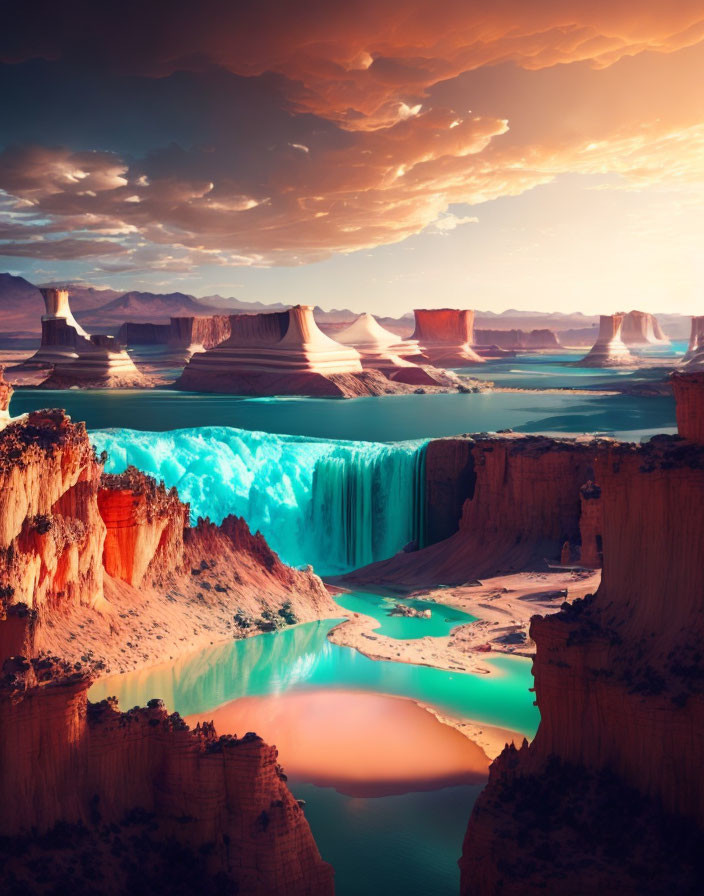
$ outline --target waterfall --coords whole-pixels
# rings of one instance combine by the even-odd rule
[[[421,546],[425,528],[425,442],[375,443],[325,440],[248,431],[227,427],[203,427],[156,433],[122,429],[93,431],[90,438],[98,451],[108,451],[107,472],[121,472],[130,464],[178,489],[181,499],[190,503],[192,522],[200,516],[219,522],[229,513],[244,517],[253,531],[260,530],[284,561],[299,567],[311,563],[320,575],[340,573],[391,556],[411,541]]]

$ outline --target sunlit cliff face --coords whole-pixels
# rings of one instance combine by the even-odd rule
[[[511,287],[549,266],[557,294],[574,278],[575,261],[586,275],[594,266],[587,240],[594,229],[596,244],[611,228],[623,265],[614,264],[612,291],[618,306],[623,269],[632,281],[639,253],[649,258],[647,277],[665,280],[686,298],[702,281],[700,268],[682,273],[698,235],[692,232],[704,191],[704,13],[701,2],[546,0],[344,2],[209,2],[182,12],[165,3],[121,5],[116,14],[77,2],[24,13],[0,38],[0,85],[7,109],[0,161],[0,250],[19,271],[47,262],[53,271],[88,270],[106,275],[149,270],[184,275],[225,266],[299,265],[424,236],[411,246],[427,261],[442,240],[482,241],[484,262],[474,268],[477,284],[508,275],[497,270],[494,255],[510,256],[517,269]],[[579,190],[606,191],[618,206],[615,213],[589,195],[570,212],[559,205],[574,185],[561,186],[568,177],[581,176]],[[554,184],[558,194],[535,191],[526,210],[509,202],[496,217],[490,205]],[[561,243],[570,224],[578,226],[571,245],[587,242],[580,257]],[[392,268],[402,277],[409,260],[399,254]],[[513,233],[517,216],[525,217],[528,235]],[[423,262],[415,275],[432,276]]]

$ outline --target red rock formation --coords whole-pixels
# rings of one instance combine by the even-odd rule
[[[623,342],[628,346],[641,346],[648,345],[669,344],[670,340],[663,333],[655,316],[649,313],[634,310],[627,313],[624,318],[621,333]]]
[[[535,691],[542,718],[534,742],[518,752],[506,750],[493,766],[489,785],[479,799],[468,828],[461,865],[463,894],[563,892],[572,893],[624,892],[631,893],[695,892],[700,881],[704,823],[704,781],[700,773],[704,750],[704,661],[701,649],[704,613],[701,558],[704,554],[704,447],[663,435],[642,446],[613,444],[601,446],[595,470],[602,492],[603,575],[597,595],[563,608],[557,615],[533,618],[531,635],[538,647],[534,663]]]
[[[475,329],[474,334],[474,346],[495,346],[499,348],[512,351],[521,350],[559,349],[560,345],[557,334],[551,329],[534,329],[530,331],[525,331],[518,329],[507,330],[485,329]]]
[[[609,367],[630,366],[636,363],[633,357],[628,350],[621,337],[622,328],[625,315],[621,313],[611,315],[600,315],[600,321],[599,334],[596,342],[588,354],[574,365],[582,367]]]
[[[580,550],[580,565],[594,569],[600,567],[602,563],[602,519],[601,490],[599,486],[592,482],[588,482],[580,490],[581,501],[580,530],[581,545]]]
[[[463,468],[463,482],[470,493],[464,503],[458,532],[445,540],[416,552],[401,554],[357,571],[346,578],[351,581],[363,581],[406,586],[412,588],[442,584],[456,584],[498,573],[526,569],[537,563],[544,569],[544,558],[559,560],[561,548],[566,539],[574,544],[579,541],[580,486],[593,476],[593,464],[599,442],[586,439],[555,440],[543,437],[502,434],[461,439],[438,440],[442,444],[430,443],[426,460],[426,481],[431,485],[427,501],[427,519],[439,530],[447,526],[453,513],[446,515],[445,498],[456,469]],[[470,446],[471,460],[464,461],[467,442]]]
[[[108,574],[124,581],[136,588],[140,586],[147,572],[151,569],[152,579],[162,576],[168,571],[177,571],[183,566],[183,533],[188,521],[188,505],[181,503],[175,490],[167,492],[162,482],[157,486],[156,481],[129,467],[126,472],[117,476],[104,474],[98,496],[98,507],[107,530],[102,562]]]
[[[85,696],[91,679],[78,669],[62,668],[47,660],[29,663],[17,660],[6,663],[0,689],[0,832],[9,839],[1,843],[3,877],[23,882],[25,892],[59,891],[67,880],[80,881],[103,894],[119,894],[136,890],[123,854],[126,842],[148,891],[268,894],[333,894],[332,868],[321,860],[299,802],[292,797],[277,761],[277,751],[255,735],[217,737],[209,724],[190,731],[177,714],[169,715],[160,701],[152,701],[147,708],[121,713],[113,701],[90,705]],[[74,824],[68,844],[55,849],[56,832]],[[31,834],[35,838],[18,849],[14,841]],[[82,853],[93,856],[88,867],[76,861]],[[150,878],[159,889],[149,888]]]
[[[337,609],[317,575],[288,568],[268,547],[261,535],[252,535],[243,521],[228,517],[220,527],[201,521],[195,529],[188,526],[188,506],[145,475],[131,469],[119,476],[103,476],[82,423],[74,424],[59,411],[33,413],[0,431],[0,647],[0,659],[17,652],[50,651],[74,662],[87,652],[119,670],[159,661],[187,648],[260,631],[262,613],[277,615],[285,604],[300,622],[336,615]],[[252,622],[242,630],[232,621],[240,609]],[[34,611],[27,617],[17,608],[25,606]]]
[[[679,433],[685,438],[695,442],[704,443],[704,373],[675,373],[670,376],[676,402],[676,414]]]
[[[436,366],[445,367],[462,367],[480,363],[484,360],[472,348],[474,341],[474,311],[463,309],[416,309],[414,313],[415,317],[415,330],[412,338],[418,342],[424,355]]]
[[[55,611],[63,612],[79,604],[93,608],[102,598],[103,569],[101,562],[105,529],[99,514],[96,500],[100,471],[83,424],[73,424],[59,411],[31,412],[25,420],[12,423],[0,432],[0,586],[5,606],[22,603],[37,610],[40,619]]]

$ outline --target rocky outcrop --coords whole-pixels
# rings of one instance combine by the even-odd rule
[[[345,577],[350,582],[364,581],[411,588],[445,584],[457,584],[491,575],[545,566],[545,557],[558,562],[564,541],[577,545],[580,539],[580,486],[594,478],[594,463],[601,441],[584,438],[555,440],[550,438],[506,433],[434,441],[428,445],[426,459],[426,512],[429,540],[446,533],[451,526],[460,500],[464,498],[458,532],[422,550],[403,554],[361,569]],[[456,497],[446,500],[455,482]]]
[[[603,576],[597,593],[550,616],[534,618],[530,629],[537,648],[533,672],[541,722],[532,745],[505,751],[493,765],[489,784],[477,803],[467,831],[461,863],[463,894],[563,892],[589,894],[615,891],[629,893],[695,892],[701,880],[704,819],[704,782],[701,776],[701,758],[704,753],[704,658],[701,648],[704,614],[701,559],[704,552],[704,446],[662,435],[641,446],[613,443],[601,446],[594,471],[602,492]]]
[[[57,363],[76,358],[79,346],[84,346],[90,338],[88,334],[77,322],[73,316],[69,303],[69,291],[65,288],[41,288],[41,292],[45,305],[45,313],[41,319],[42,332],[40,347],[35,354],[18,366],[24,369],[50,367]]]
[[[219,638],[241,637],[267,628],[269,616],[280,622],[305,621],[335,615],[337,609],[317,575],[288,568],[270,549],[261,535],[252,535],[244,521],[229,517],[219,527],[205,521],[189,526],[187,505],[148,477],[132,469],[118,476],[104,476],[82,424],[73,424],[61,411],[32,412],[25,420],[11,423],[0,434],[0,644],[6,656],[49,651],[74,662],[87,653],[118,670],[136,667]]]
[[[94,608],[103,598],[102,554],[105,529],[99,513],[96,499],[101,471],[91,447],[83,424],[73,424],[59,411],[31,412],[24,421],[12,423],[0,432],[0,592],[5,614],[11,604],[22,604],[36,611],[41,622],[56,613],[63,614],[78,604]]]
[[[333,894],[332,869],[321,859],[301,807],[289,791],[275,751],[254,734],[218,737],[210,724],[190,730],[177,714],[169,715],[160,700],[122,714],[113,700],[91,705],[85,697],[91,679],[79,668],[69,668],[48,660],[28,662],[18,659],[6,662],[0,684],[0,834],[4,884],[29,892],[99,892],[116,896],[125,892],[200,892],[210,894]]]
[[[207,350],[226,340],[231,334],[230,319],[229,315],[211,315],[202,317],[186,316],[171,318],[169,324],[160,324],[127,322],[120,327],[117,338],[122,345],[156,345],[164,347],[164,357],[179,365],[185,365],[195,353]]]
[[[668,345],[670,341],[662,331],[656,317],[649,313],[634,310],[627,313],[623,320],[621,335],[622,341],[628,346]]]
[[[246,395],[302,395],[348,398],[414,391],[414,385],[391,379],[379,370],[371,368],[363,370],[359,352],[328,337],[317,327],[311,306],[296,306],[286,311],[260,314],[239,314],[230,317],[231,334],[228,339],[208,351],[194,355],[175,384],[176,388],[195,391],[218,392]],[[440,386],[435,382],[427,387],[444,391],[458,388],[461,384],[444,380]]]
[[[84,388],[124,388],[143,387],[150,384],[147,378],[139,371],[130,357],[113,336],[93,335],[87,340],[82,340],[76,347],[76,354],[69,358],[57,360],[49,377],[41,383],[41,388],[56,389],[70,388],[76,386]]]
[[[622,313],[600,316],[599,333],[595,344],[586,356],[574,364],[574,366],[587,367],[614,367],[631,366],[636,363],[622,339],[622,328],[625,315]]]
[[[432,364],[442,367],[459,367],[470,366],[485,361],[473,350],[474,336],[474,311],[463,309],[416,309],[414,313],[415,317],[415,330],[411,339],[418,341],[422,352]]]
[[[103,475],[98,493],[98,509],[107,529],[102,561],[108,574],[138,588],[150,570],[152,579],[162,577],[169,571],[178,571],[183,565],[183,532],[188,523],[188,505],[182,504],[175,489],[167,492],[166,488],[133,468],[129,468],[122,475]]]
[[[349,326],[336,333],[336,338],[339,343],[353,347],[360,355],[363,368],[378,370],[392,380],[420,386],[425,385],[435,386],[441,383],[442,375],[438,370],[436,378],[433,374],[433,368],[420,366],[413,361],[425,361],[416,340],[400,340],[396,334],[384,329],[371,314],[366,313],[361,315]]]
[[[560,342],[555,331],[548,329],[534,329],[530,331],[525,331],[518,329],[507,330],[485,329],[474,329],[474,347],[496,347],[503,350],[514,351],[521,351],[560,349]]]

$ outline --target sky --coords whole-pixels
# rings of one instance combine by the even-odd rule
[[[209,294],[399,315],[418,306],[607,313],[635,307],[652,312],[704,313],[704,5],[701,0],[432,0],[267,0],[133,3],[39,2],[18,5],[13,23],[0,31],[0,268],[38,282],[80,280],[112,288]]]

